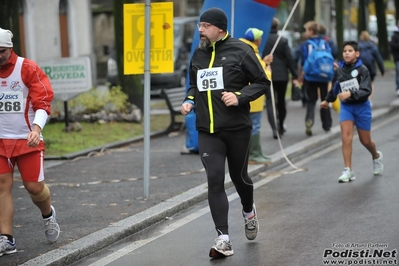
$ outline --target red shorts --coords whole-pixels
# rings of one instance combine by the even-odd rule
[[[21,179],[28,182],[39,182],[44,180],[43,162],[44,160],[44,144],[42,140],[37,147],[33,148],[27,146],[27,140],[8,140],[2,139],[0,142],[0,174],[10,173],[14,173],[14,168],[16,164],[21,175]]]

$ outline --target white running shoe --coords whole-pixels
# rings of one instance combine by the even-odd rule
[[[383,161],[383,156],[382,152],[378,151],[376,152],[380,155],[379,156],[378,158],[373,160],[373,171],[374,175],[380,175],[382,172],[384,167],[383,166],[382,159]]]
[[[350,181],[354,181],[356,178],[353,171],[350,171],[352,170],[348,167],[345,167],[344,170],[338,180],[339,183],[345,183]]]
[[[52,242],[56,242],[59,236],[60,232],[60,228],[57,222],[56,221],[56,214],[55,210],[53,206],[51,206],[52,211],[52,215],[50,218],[44,219],[45,227],[45,234],[48,241],[52,243]]]
[[[233,251],[231,242],[222,238],[219,237],[215,239],[215,246],[214,244],[210,250],[209,255],[209,256],[213,258],[218,258],[230,256],[234,255],[234,251]]]
[[[11,254],[17,252],[16,246],[16,242],[14,238],[13,237],[13,242],[9,241],[7,237],[3,235],[0,235],[0,258],[2,255],[6,255]]]
[[[244,225],[245,233],[245,234],[248,240],[253,240],[257,237],[258,229],[259,231],[259,226],[257,218],[257,214],[255,204],[253,204],[254,217],[253,215],[253,217],[249,219],[243,214],[245,222],[245,227]]]

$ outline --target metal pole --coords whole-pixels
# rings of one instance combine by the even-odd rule
[[[68,107],[68,102],[66,101],[64,101],[64,112],[65,116],[64,114],[65,124],[65,129],[68,130],[69,122]]]
[[[151,0],[146,0],[145,3],[145,44],[144,81],[144,168],[143,172],[144,174],[143,178],[144,182],[144,197],[147,198],[149,197],[149,188],[150,166],[150,105],[150,57],[150,24],[151,22],[150,18],[151,4]]]

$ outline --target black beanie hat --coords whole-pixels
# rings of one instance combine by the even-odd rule
[[[200,17],[200,22],[207,22],[225,31],[227,31],[227,25],[228,21],[227,17],[225,13],[222,9],[214,7],[210,8],[203,12],[201,16]]]

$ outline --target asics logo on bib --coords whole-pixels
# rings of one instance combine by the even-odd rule
[[[200,78],[208,77],[212,76],[216,76],[218,75],[218,71],[205,71],[201,74]]]
[[[5,100],[10,99],[18,99],[18,95],[16,94],[7,94],[1,93],[0,96],[0,100],[5,99]]]

